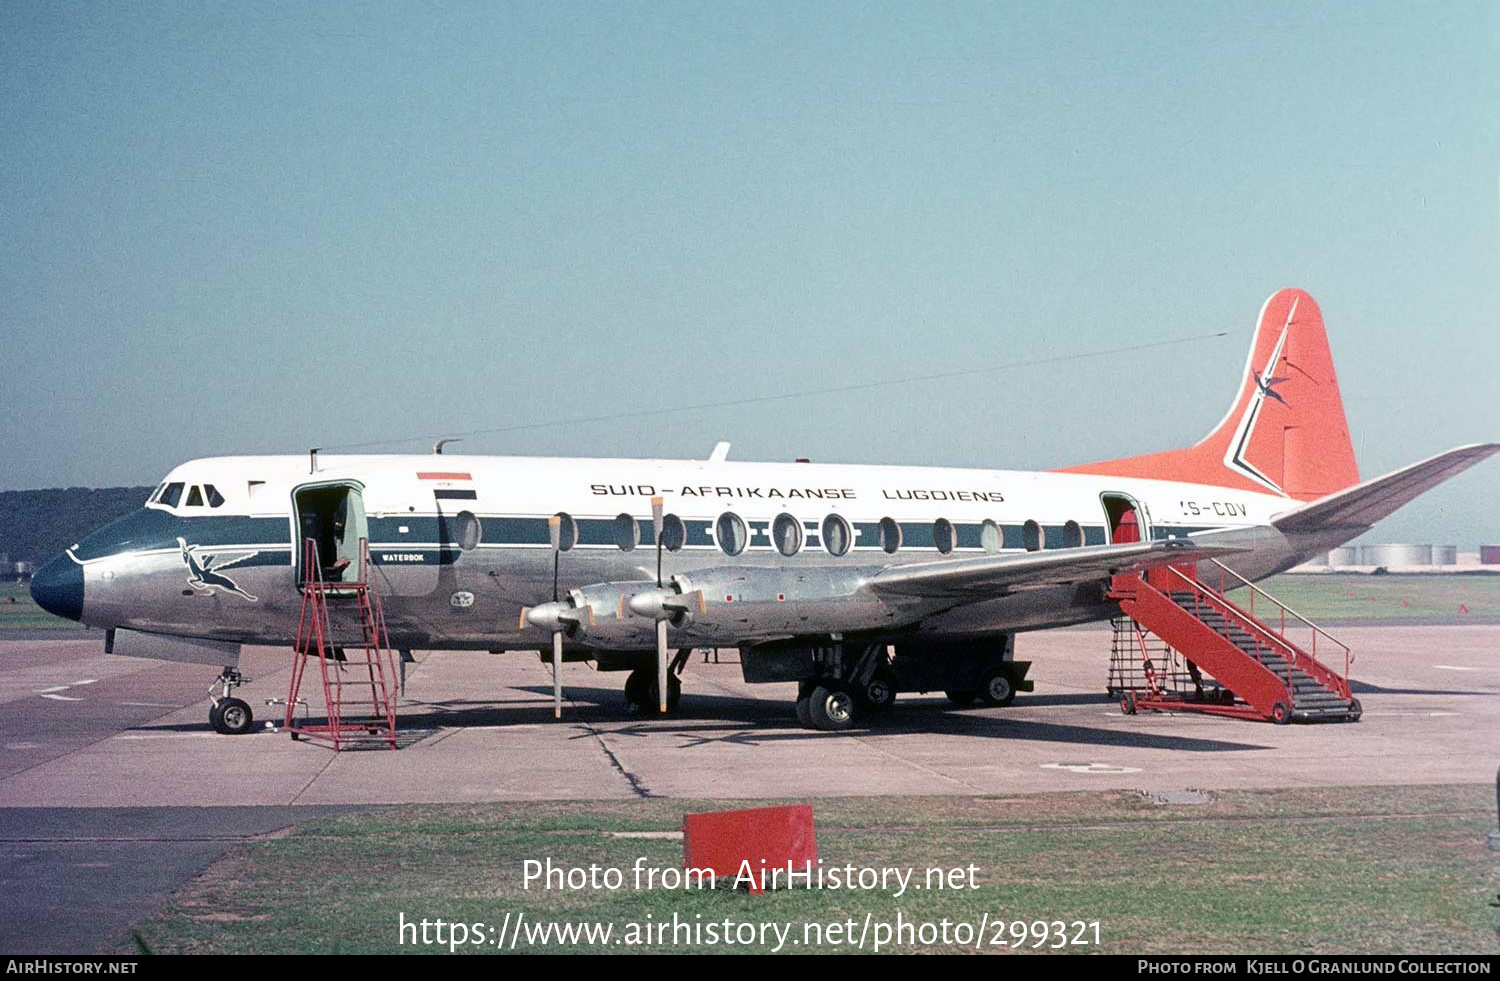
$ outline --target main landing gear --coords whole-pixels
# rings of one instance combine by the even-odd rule
[[[627,712],[643,715],[659,714],[660,702],[656,665],[652,664],[637,667],[630,671],[625,684],[624,690]],[[692,653],[692,649],[684,649],[677,652],[668,669],[667,713],[675,712],[680,701],[682,687],[680,674]]]
[[[211,703],[209,718],[210,725],[219,733],[229,735],[239,735],[249,732],[253,724],[253,713],[249,704],[240,698],[232,697],[233,688],[248,682],[235,667],[226,666],[210,687],[209,692]],[[216,694],[216,689],[222,689],[222,693]]]

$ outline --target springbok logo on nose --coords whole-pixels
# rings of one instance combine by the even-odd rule
[[[237,552],[237,557],[214,568],[219,557],[219,553],[205,554],[200,562],[198,555],[200,546],[188,544],[183,537],[177,537],[183,560],[189,571],[188,583],[197,588],[211,589],[215,588],[238,595],[252,602],[257,602],[257,597],[246,592],[220,571],[242,563],[259,554],[258,550]]]

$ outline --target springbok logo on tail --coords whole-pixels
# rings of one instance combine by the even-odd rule
[[[188,583],[197,588],[211,589],[215,588],[238,595],[251,602],[257,602],[257,597],[243,590],[232,580],[213,568],[219,554],[206,554],[200,562],[197,554],[200,546],[188,544],[183,537],[177,537],[183,560],[189,571]],[[257,550],[239,553],[237,557],[217,567],[219,571],[242,563],[259,554]]]

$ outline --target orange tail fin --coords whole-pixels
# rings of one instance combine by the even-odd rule
[[[1308,292],[1290,287],[1273,294],[1263,306],[1238,395],[1224,418],[1209,435],[1193,447],[1062,468],[1063,472],[1164,479],[1283,494],[1305,502],[1358,483],[1359,476],[1321,312]]]

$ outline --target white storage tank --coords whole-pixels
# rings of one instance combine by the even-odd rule
[[[1331,550],[1326,557],[1326,564],[1331,567],[1347,567],[1359,565],[1359,549],[1355,546],[1345,546]]]
[[[1434,545],[1432,549],[1433,564],[1439,566],[1451,566],[1457,564],[1457,545]]]
[[[1431,566],[1433,552],[1431,544],[1380,544],[1361,547],[1361,566],[1398,567]]]

